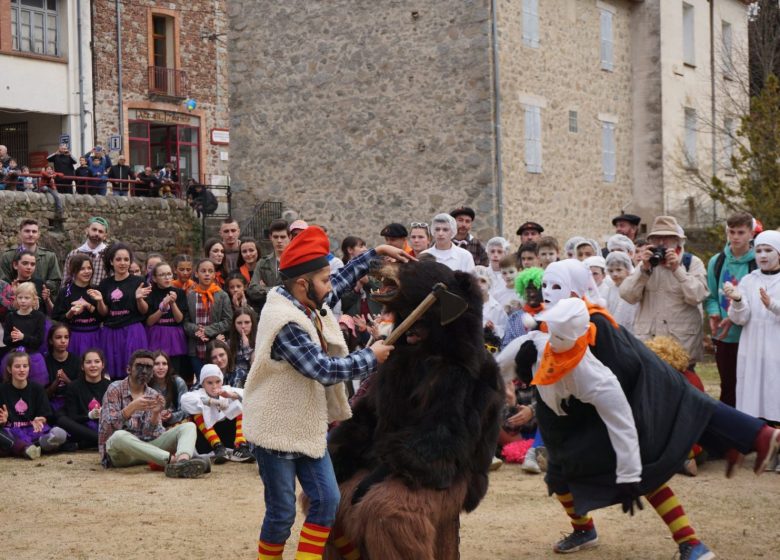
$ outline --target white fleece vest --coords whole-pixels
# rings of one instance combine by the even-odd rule
[[[259,322],[253,362],[244,387],[243,408],[243,431],[247,440],[259,446],[277,451],[302,453],[313,458],[323,457],[326,450],[327,426],[329,422],[345,420],[351,417],[345,386],[341,383],[327,387],[295,370],[288,361],[278,361],[271,358],[272,344],[279,332],[287,323],[295,323],[307,332],[314,343],[320,345],[318,334],[311,319],[282,294],[273,289],[268,294]],[[346,343],[332,312],[329,308],[327,315],[322,318],[324,339],[327,343],[329,355],[342,357],[348,354]]]

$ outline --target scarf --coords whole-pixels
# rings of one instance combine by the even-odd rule
[[[213,282],[207,289],[203,289],[199,284],[194,284],[191,289],[200,296],[200,300],[202,304],[209,311],[214,302],[214,294],[222,289],[215,283]]]
[[[586,298],[583,298],[586,304],[589,315],[599,314],[603,316],[611,323],[614,328],[619,329],[619,325],[612,315],[603,307],[592,303]]]
[[[585,334],[578,338],[573,347],[567,351],[558,353],[554,352],[548,342],[545,346],[540,366],[535,375],[531,383],[533,385],[550,385],[559,381],[578,365],[582,359],[589,346],[595,344],[597,329],[593,323],[590,323],[588,329]]]
[[[179,280],[172,281],[172,286],[181,289],[186,293],[190,291],[196,284],[192,279],[188,279],[185,284]]]
[[[91,254],[93,258],[99,257],[101,252],[105,250],[107,246],[105,243],[100,243],[97,248],[93,249],[89,247],[88,242],[86,242],[78,248],[78,252]]]
[[[251,280],[252,271],[250,271],[248,266],[247,264],[243,264],[239,269],[240,272],[245,279],[248,284]]]
[[[544,308],[544,304],[539,305],[541,306],[536,307],[532,307],[528,304],[524,304],[523,309],[525,312],[532,316],[534,316],[538,313],[542,311]]]

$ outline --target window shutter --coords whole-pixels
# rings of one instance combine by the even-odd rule
[[[527,106],[525,110],[525,160],[527,171],[531,173],[541,173],[542,169],[541,125],[541,107]]]
[[[611,71],[615,68],[613,59],[614,53],[613,28],[613,14],[606,10],[601,10],[600,15],[600,37],[601,35],[600,45],[601,69]]]
[[[523,0],[523,20],[522,24],[523,28],[522,34],[523,44],[530,47],[539,48],[539,23],[538,0]]]
[[[614,183],[616,178],[616,154],[615,127],[614,123],[602,122],[602,155],[603,181],[610,183]]]

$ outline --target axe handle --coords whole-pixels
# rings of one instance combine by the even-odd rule
[[[392,346],[413,324],[417,322],[422,315],[431,307],[436,300],[436,295],[433,293],[429,293],[426,297],[410,314],[399,326],[397,326],[385,340],[385,343]]]

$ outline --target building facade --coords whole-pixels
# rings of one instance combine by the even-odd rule
[[[74,154],[91,146],[93,134],[92,101],[92,53],[90,45],[90,5],[89,1],[55,0],[0,0],[0,144],[7,146],[9,154],[18,160],[19,165],[28,165],[34,173],[46,164],[46,157],[56,151],[61,141],[69,142]]]
[[[225,4],[220,0],[197,0],[161,3],[143,0],[119,3],[106,0],[94,0],[92,4],[94,54],[95,143],[109,147],[113,155],[123,152],[132,167],[139,169],[147,165],[156,168],[173,163],[183,181],[190,177],[208,184],[227,184],[228,177],[229,118],[227,92],[227,53]]]
[[[747,5],[741,0],[498,0],[377,3],[368,1],[315,4],[301,0],[261,6],[250,0],[229,0],[232,129],[236,148],[231,170],[236,194],[246,212],[258,201],[278,200],[310,220],[331,225],[334,238],[355,233],[376,241],[378,226],[389,221],[428,221],[433,214],[467,203],[477,210],[476,228],[483,239],[499,233],[510,239],[521,222],[534,219],[561,240],[578,233],[602,240],[611,232],[610,219],[622,211],[637,213],[649,224],[657,214],[672,213],[687,227],[713,218],[685,171],[728,176],[722,165],[731,142],[704,126],[712,112],[713,74],[715,78],[715,122],[733,127],[735,110],[729,103],[744,103],[737,76],[747,75],[747,60],[727,53],[747,52]],[[711,51],[717,68],[731,67],[727,76],[710,68]]]

